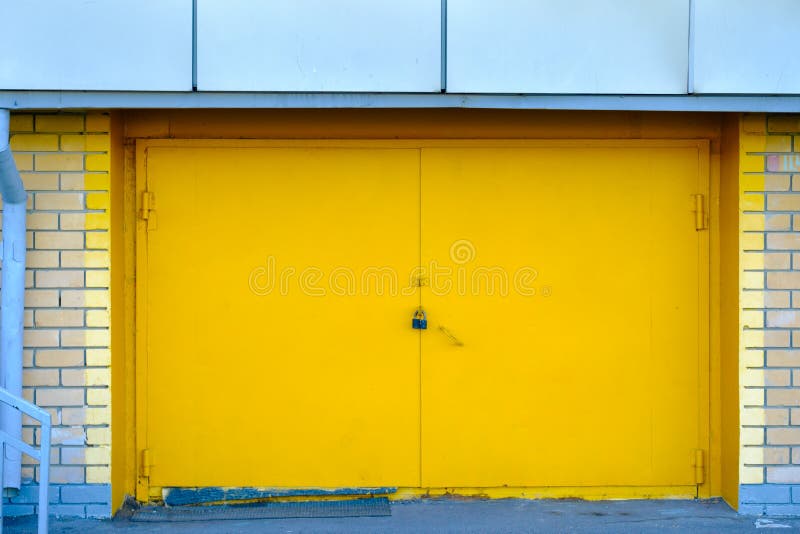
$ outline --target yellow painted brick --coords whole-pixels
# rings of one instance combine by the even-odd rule
[[[11,136],[10,141],[11,149],[15,151],[58,151],[58,136],[50,134],[16,134]]]
[[[740,137],[740,151],[747,153],[750,152],[766,152],[766,142],[767,137],[764,135],[744,135]]]
[[[80,132],[84,130],[84,114],[67,114],[45,115],[36,115],[35,122],[35,128],[37,132]]]
[[[768,131],[771,132],[781,133],[788,132],[800,132],[800,118],[792,115],[773,115],[768,118]]]
[[[740,301],[741,307],[746,309],[759,308],[763,308],[765,299],[765,291],[743,291],[741,294]]]
[[[764,306],[768,308],[786,308],[790,307],[790,292],[786,291],[769,291],[765,292],[764,301]]]
[[[742,252],[741,259],[741,264],[740,262],[741,269],[748,270],[762,270],[765,268],[764,264],[765,254],[760,251]]]
[[[38,171],[78,171],[83,169],[84,163],[84,156],[81,154],[56,153],[54,154],[35,154],[35,169]]]
[[[741,196],[741,209],[745,211],[764,211],[764,195],[755,193],[746,193]]]
[[[790,332],[787,330],[765,330],[763,338],[765,347],[777,347],[781,348],[790,346]]]
[[[741,429],[740,436],[742,445],[762,445],[764,442],[764,429],[760,428],[750,428],[746,427]]]
[[[764,447],[743,447],[741,450],[741,456],[740,460],[742,464],[747,465],[762,465],[765,463],[764,458]]]
[[[774,250],[785,250],[800,249],[800,234],[793,232],[788,232],[784,233],[767,233],[767,248]]]
[[[107,209],[109,206],[109,193],[88,193],[86,196],[86,201],[87,209]]]
[[[747,406],[759,406],[763,405],[765,399],[764,394],[765,390],[762,388],[745,388],[740,392],[742,405]]]
[[[108,230],[110,227],[110,219],[108,213],[104,212],[105,213],[90,213],[86,214],[85,227],[86,230]]]
[[[71,251],[63,251],[61,254],[61,266],[66,267],[108,268],[110,264],[109,261],[109,255],[107,251],[87,251],[83,252]]]
[[[23,371],[23,384],[26,386],[55,386],[59,385],[59,374],[58,370],[52,369],[27,369]]]
[[[84,249],[84,232],[46,231],[37,231],[34,238],[35,248],[40,250],[55,249]]]
[[[64,408],[61,410],[62,414],[62,425],[99,425],[110,424],[110,416],[108,408],[96,407],[81,407],[79,408]]]
[[[11,132],[28,132],[33,131],[33,116],[28,114],[12,113],[10,117],[10,123],[9,128]]]
[[[741,373],[740,380],[740,385],[745,386],[764,386],[764,370],[758,369],[747,369]]]
[[[29,368],[34,366],[33,360],[33,356],[34,352],[32,349],[24,349],[23,352],[23,368]]]
[[[53,213],[30,213],[27,217],[28,228],[35,230],[53,230],[58,229],[58,215]]]
[[[24,346],[32,348],[41,347],[57,347],[59,344],[59,330],[34,329],[24,330]]]
[[[764,331],[755,329],[743,330],[741,338],[742,343],[745,348],[758,348],[766,346],[764,339]]]
[[[765,184],[765,178],[763,174],[746,174],[744,175],[740,175],[740,191],[751,192],[760,192],[764,190]]]
[[[44,307],[53,307],[58,306],[59,302],[58,291],[54,290],[42,290],[34,289],[25,291],[25,307],[29,308]]]
[[[740,157],[740,172],[765,172],[766,168],[766,158],[761,155],[749,155],[747,154]]]
[[[87,444],[92,445],[110,445],[110,429],[106,427],[98,427],[96,428],[87,428]]]
[[[86,115],[86,126],[85,128],[87,132],[110,132],[110,115],[107,113],[90,113]]]
[[[88,135],[86,138],[86,150],[94,152],[106,152],[110,150],[110,135],[104,135],[98,134],[96,135]]]
[[[742,324],[747,328],[764,328],[764,316],[762,312],[758,311],[742,311],[741,314]]]
[[[25,187],[29,192],[47,190],[55,191],[59,189],[59,177],[57,173],[20,173]]]
[[[745,231],[764,231],[766,227],[766,218],[764,214],[754,213],[742,214],[741,221],[740,230]]]
[[[86,171],[108,171],[110,166],[110,160],[108,155],[104,154],[91,154],[86,156]]]
[[[86,272],[86,286],[89,287],[105,288],[110,287],[110,273],[106,270],[91,270]]]
[[[36,310],[35,317],[35,327],[80,327],[84,326],[83,310],[77,310],[57,309],[53,310],[47,309]]]
[[[85,463],[88,465],[110,465],[110,447],[100,446],[98,447],[90,447],[85,449]]]
[[[110,247],[110,240],[109,233],[105,231],[101,231],[97,232],[86,232],[86,249],[103,249],[108,250]]]
[[[13,156],[17,170],[21,172],[24,171],[30,171],[34,170],[33,155],[29,154],[14,153]]]
[[[109,344],[109,333],[107,329],[93,329],[91,330],[64,330],[61,334],[61,345],[65,347],[107,347]]]
[[[61,294],[61,305],[65,307],[79,307],[102,308],[108,307],[109,303],[109,291],[100,289],[92,289],[90,290],[64,290]]]
[[[26,261],[29,268],[53,268],[59,266],[59,253],[56,251],[27,251]]]
[[[792,152],[792,136],[786,135],[768,135],[765,139],[765,152]]]
[[[110,365],[111,361],[110,354],[110,349],[105,349],[91,348],[86,350],[86,365],[91,366],[105,366]]]
[[[86,390],[87,404],[92,406],[101,405],[106,405],[110,404],[110,392],[108,388],[91,388]]]
[[[793,332],[792,333],[792,346],[798,348],[796,347],[800,347],[800,331],[795,331]]]
[[[785,193],[777,194],[773,193],[767,195],[767,209],[775,211],[795,211],[800,210],[800,193]],[[787,223],[787,229],[788,227],[788,221]]]
[[[84,207],[84,194],[80,193],[37,193],[35,196],[35,206],[37,210],[82,210]]]
[[[750,289],[764,289],[764,272],[753,271],[755,272],[744,272],[742,275],[742,287]]]
[[[764,234],[760,233],[746,233],[741,235],[740,240],[741,246],[743,250],[764,250]]]
[[[765,410],[762,408],[742,408],[740,414],[740,424],[744,426],[761,426],[765,425]]]
[[[44,367],[69,367],[80,366],[84,364],[84,355],[82,350],[70,349],[40,349],[36,351],[35,361],[37,366]]]
[[[86,483],[110,483],[110,468],[107,466],[86,466]]]
[[[110,179],[108,173],[92,173],[84,175],[84,183],[83,187],[87,190],[109,191],[110,187]]]
[[[88,310],[86,313],[86,326],[91,327],[109,327],[109,314],[107,310]]]
[[[767,120],[766,116],[761,113],[748,113],[743,115],[741,121],[742,131],[748,134],[766,134]]]
[[[743,350],[740,355],[740,365],[742,368],[751,367],[762,367],[764,364],[764,350]]]
[[[795,289],[800,288],[800,272],[767,272],[767,288],[774,289]]]
[[[30,328],[34,327],[33,318],[33,310],[27,309],[23,311],[23,324],[25,328]]]
[[[35,403],[43,406],[80,406],[84,405],[84,388],[71,388],[59,387],[51,389],[37,389],[35,393]]]
[[[749,467],[742,466],[740,469],[740,478],[739,482],[742,484],[762,484],[764,479],[763,474],[763,468],[759,467]]]
[[[86,136],[81,134],[65,134],[60,136],[60,147],[62,151],[77,152],[86,151]]]

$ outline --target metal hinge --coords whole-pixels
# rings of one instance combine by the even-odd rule
[[[143,477],[149,477],[151,472],[152,462],[152,456],[149,449],[143,449],[140,454],[140,475]]]
[[[155,229],[156,216],[155,207],[155,194],[149,191],[142,191],[141,202],[139,213],[139,217],[147,223],[147,229],[151,230]]]
[[[700,449],[696,449],[694,452],[694,459],[693,463],[694,471],[695,484],[698,485],[703,484],[705,480],[705,454],[704,450]]]
[[[705,195],[701,194],[694,194],[695,210],[694,208],[695,216],[695,220],[696,230],[699,231],[704,230],[708,228],[707,224],[707,220],[706,203]]]

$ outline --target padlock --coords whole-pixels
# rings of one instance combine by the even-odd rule
[[[412,319],[412,329],[427,329],[427,322],[426,313],[420,307],[415,313]]]

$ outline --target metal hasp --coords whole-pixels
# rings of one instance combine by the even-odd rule
[[[10,111],[0,108],[0,192],[3,201],[2,234],[2,291],[0,295],[0,387],[5,388],[11,394],[18,397],[22,396],[22,363],[26,244],[26,209],[27,195],[14,161],[9,144]],[[4,455],[3,488],[20,489],[21,456],[17,449],[6,450]],[[0,411],[0,429],[12,438],[21,439],[21,412],[5,404]]]

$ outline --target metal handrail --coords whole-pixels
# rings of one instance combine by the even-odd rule
[[[48,412],[29,402],[12,394],[5,389],[0,388],[0,402],[13,408],[40,422],[41,426],[40,445],[38,449],[0,430],[0,443],[2,447],[0,458],[0,474],[4,473],[6,450],[6,446],[8,445],[35,459],[40,461],[38,511],[38,534],[46,534],[48,529],[49,477],[51,436],[51,417]],[[0,497],[0,534],[2,534],[3,505]]]

